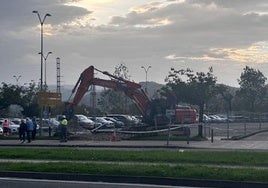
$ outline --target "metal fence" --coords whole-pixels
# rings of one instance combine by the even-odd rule
[[[198,129],[200,128],[198,126],[202,125],[202,136],[209,138],[213,137],[217,137],[229,139],[234,139],[239,138],[259,132],[263,131],[268,130],[268,122],[259,121],[259,122],[242,121],[240,122],[228,122],[218,123],[214,122],[208,123],[197,124],[190,126],[191,128],[191,136],[194,136],[200,134]]]

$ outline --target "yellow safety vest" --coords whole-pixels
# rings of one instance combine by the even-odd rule
[[[65,119],[64,118],[61,122],[62,125],[66,126],[68,123],[69,122]]]

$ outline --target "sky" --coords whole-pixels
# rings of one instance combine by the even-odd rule
[[[131,0],[16,0],[0,0],[0,82],[23,85],[32,82],[39,82],[41,77],[41,66],[39,53],[41,49],[40,38],[40,22],[37,15],[31,12],[34,10],[38,11],[42,19],[47,12],[52,15],[45,19],[43,27],[44,31],[44,57],[49,52],[53,52],[46,58],[46,73],[42,79],[49,85],[56,85],[56,58],[60,58],[61,85],[75,85],[81,73],[88,67],[92,65],[98,69],[112,73],[119,64],[123,64],[128,68],[130,80],[138,83],[146,80],[146,72],[142,67],[149,68],[147,72],[147,80],[165,84],[165,80],[171,68],[178,69],[190,68],[195,72],[207,72],[212,67],[218,83],[222,83],[231,86],[238,87],[238,79],[246,66],[259,70],[268,78],[268,0],[262,0]],[[98,73],[94,76],[106,79],[110,79]]]

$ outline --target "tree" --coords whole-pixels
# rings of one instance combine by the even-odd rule
[[[22,105],[23,101],[22,103],[21,93],[23,92],[23,88],[18,86],[4,83],[2,83],[1,91],[0,96],[0,100],[1,108],[6,108],[11,104],[15,104]]]
[[[215,85],[217,80],[215,76],[213,75],[213,71],[212,67],[210,67],[208,72],[207,73],[199,72],[194,73],[191,69],[186,69],[176,70],[172,68],[167,78],[166,77],[167,86],[171,88],[172,90],[176,95],[179,101],[197,105],[199,106],[199,121],[203,122],[203,117],[204,109],[205,105],[210,98],[215,95]]]
[[[266,94],[266,90],[265,83],[267,79],[260,71],[247,66],[242,70],[244,70],[241,74],[240,79],[238,79],[239,85],[240,85],[240,89],[237,93],[237,94],[241,99],[243,102],[245,110],[249,110],[253,112],[256,110],[256,106],[257,104],[261,104]]]
[[[38,109],[37,98],[37,93],[39,89],[37,88],[35,83],[31,83],[30,82],[29,87],[14,85],[3,83],[2,82],[2,87],[0,87],[0,108],[2,115],[7,116],[8,116],[8,109],[10,109],[10,106],[17,105],[23,108],[23,111],[20,112],[22,112],[24,116],[37,116],[39,111]]]
[[[100,105],[101,103],[102,110],[103,112],[108,113],[123,113],[124,109],[123,110],[122,99],[122,92],[120,91],[115,91],[112,89],[107,89],[109,90],[104,90],[101,94]]]
[[[223,84],[220,84],[216,86],[216,92],[220,94],[225,102],[227,103],[227,111],[230,112],[232,111],[232,100],[234,97],[234,93],[233,95],[230,89],[231,88]]]
[[[129,107],[132,103],[132,102],[121,90],[117,91],[113,89],[107,89],[109,90],[105,90],[101,93],[101,97],[99,101],[97,102],[99,103],[101,107],[103,112],[108,113],[129,113]],[[121,78],[125,80],[129,80],[130,77],[128,69],[125,64],[121,63],[115,67],[115,70],[113,74],[116,77]],[[118,80],[113,78],[113,79],[116,83]]]
[[[129,71],[125,64],[123,63],[121,63],[115,67],[115,70],[113,74],[114,76],[122,78],[125,80],[129,80],[130,78]],[[114,92],[114,95],[117,95],[119,101],[122,101],[118,104],[121,104],[121,108],[123,113],[127,113],[128,112],[128,108],[127,107],[129,103],[130,105],[131,101],[122,91],[111,91]]]
[[[129,71],[125,64],[123,63],[118,64],[115,68],[115,70],[113,74],[114,76],[124,78],[122,79],[129,80],[130,78]]]

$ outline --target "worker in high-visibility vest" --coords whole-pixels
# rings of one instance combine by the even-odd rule
[[[67,142],[67,131],[68,119],[67,121],[66,116],[63,115],[62,118],[61,123],[60,121],[61,135],[60,142]]]

